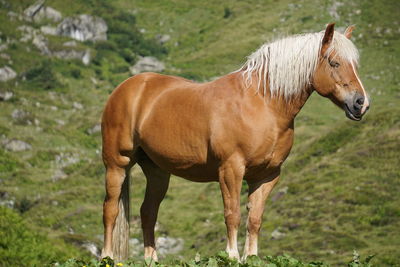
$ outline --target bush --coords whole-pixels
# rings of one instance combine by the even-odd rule
[[[29,84],[31,88],[32,84],[35,88],[46,90],[51,90],[56,88],[61,87],[61,84],[57,78],[55,73],[52,68],[52,62],[49,60],[44,60],[46,61],[42,61],[40,65],[32,68],[25,73],[26,80],[30,82]]]

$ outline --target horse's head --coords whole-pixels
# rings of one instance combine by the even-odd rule
[[[334,31],[334,23],[327,26],[322,40],[318,64],[313,79],[312,84],[315,90],[321,95],[327,97],[338,106],[344,110],[347,117],[353,120],[359,121],[369,108],[369,100],[365,90],[358,76],[356,68],[358,55],[356,49],[349,39],[354,28],[353,26],[348,27],[343,35]]]

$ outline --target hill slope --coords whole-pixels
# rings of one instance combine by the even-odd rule
[[[1,44],[7,43],[7,48],[1,52],[0,66],[10,66],[19,74],[15,79],[0,83],[0,91],[11,91],[15,94],[10,100],[0,103],[0,134],[3,145],[14,138],[29,143],[33,149],[18,152],[0,149],[0,187],[2,202],[18,210],[32,229],[47,235],[54,246],[64,248],[69,257],[91,257],[80,247],[93,243],[100,247],[102,230],[101,217],[104,172],[99,153],[101,139],[96,127],[107,96],[117,84],[129,76],[128,68],[141,56],[153,55],[162,59],[167,65],[165,72],[199,80],[206,80],[235,70],[243,63],[246,56],[264,42],[280,35],[322,30],[326,22],[335,21],[341,30],[349,24],[356,24],[354,41],[361,54],[360,75],[373,101],[369,114],[359,123],[348,121],[334,105],[317,95],[313,95],[297,119],[295,145],[283,169],[282,178],[268,203],[260,241],[260,255],[288,253],[306,261],[323,260],[334,265],[341,264],[356,248],[362,255],[377,254],[375,260],[381,266],[398,265],[400,200],[398,195],[400,127],[399,118],[400,78],[395,74],[399,72],[400,38],[398,13],[400,8],[396,1],[352,1],[346,4],[335,1],[268,1],[226,1],[222,4],[211,1],[95,1],[49,1],[45,4],[60,11],[64,17],[85,13],[102,17],[108,24],[108,42],[77,42],[76,50],[91,50],[92,60],[88,66],[74,59],[65,60],[43,55],[31,41],[22,42],[23,32],[17,28],[27,24],[38,30],[52,22],[45,21],[32,23],[12,17],[10,12],[21,15],[32,1],[2,1],[0,15]],[[186,259],[193,258],[195,254],[212,255],[225,247],[225,236],[221,199],[217,183],[197,184],[173,177],[167,197],[161,206],[157,234],[183,240],[183,249],[177,254]],[[140,243],[141,237],[138,220],[138,210],[143,197],[145,182],[138,167],[133,170],[132,237]],[[50,48],[55,51],[72,39],[46,35]],[[163,46],[154,39],[157,34],[168,34],[170,38]],[[133,256],[141,256],[141,245],[133,247]],[[244,243],[244,222],[239,242]],[[246,198],[246,185],[243,186],[243,204]]]

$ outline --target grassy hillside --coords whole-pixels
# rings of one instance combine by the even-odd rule
[[[327,22],[335,21],[342,31],[348,24],[355,24],[354,41],[361,54],[360,76],[372,99],[371,110],[360,123],[350,121],[333,104],[317,95],[313,95],[297,119],[295,145],[284,167],[281,180],[268,202],[260,242],[260,256],[289,254],[305,262],[322,261],[335,266],[342,265],[350,260],[354,249],[362,255],[377,254],[372,262],[379,266],[399,266],[400,222],[399,173],[400,125],[399,112],[400,86],[399,69],[400,44],[399,19],[400,5],[394,0],[351,1],[345,4],[334,1],[237,1],[147,1],[143,0],[89,1],[74,1],[48,0],[45,4],[60,11],[64,17],[84,13],[103,17],[109,26],[107,42],[78,42],[76,49],[91,50],[92,60],[88,67],[77,60],[63,60],[43,55],[31,42],[21,42],[22,32],[16,28],[27,24],[37,29],[49,22],[30,23],[10,17],[9,12],[21,14],[33,1],[0,1],[0,45],[11,40],[0,59],[0,67],[11,66],[19,75],[9,82],[0,82],[0,91],[13,91],[11,100],[0,102],[0,141],[18,139],[31,144],[32,150],[14,152],[0,148],[0,184],[1,202],[18,212],[28,230],[47,236],[42,245],[61,260],[68,258],[93,258],[83,247],[90,242],[102,246],[102,203],[104,195],[104,171],[100,156],[100,134],[94,130],[107,97],[114,87],[130,75],[128,69],[140,56],[153,55],[167,63],[165,73],[180,75],[201,81],[225,74],[238,68],[248,54],[264,42],[282,35],[322,30]],[[217,183],[195,184],[173,176],[168,194],[160,209],[157,235],[183,239],[183,248],[178,254],[164,256],[166,262],[176,259],[193,259],[197,253],[208,257],[223,249],[226,241],[221,199]],[[138,214],[146,183],[139,167],[133,169],[132,194],[132,238],[142,241]],[[71,39],[65,37],[47,36],[51,48],[55,50]],[[168,34],[171,39],[161,46],[155,39],[156,34]],[[11,221],[9,210],[1,209],[2,226]],[[139,245],[132,250],[133,259],[138,261],[143,253]],[[245,210],[243,204],[243,220],[239,242],[243,247]],[[29,266],[38,259],[24,258],[21,264]],[[13,264],[1,254],[0,265]],[[14,110],[23,110],[23,116],[13,116]],[[242,199],[244,205],[247,188],[244,184]]]

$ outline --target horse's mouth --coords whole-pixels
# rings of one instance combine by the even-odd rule
[[[360,121],[362,117],[362,115],[356,115],[352,113],[347,104],[345,104],[344,107],[345,112],[346,116],[347,117],[352,120],[356,121]]]

